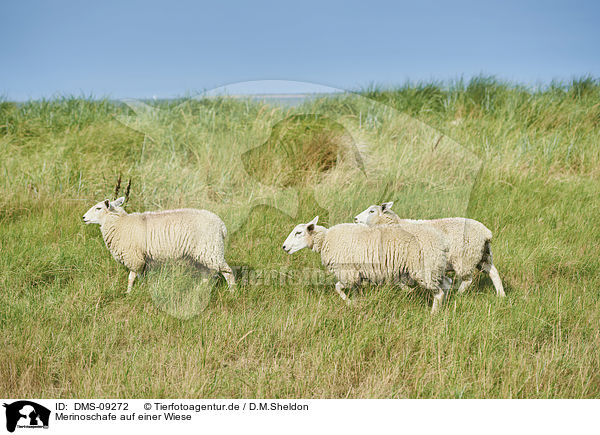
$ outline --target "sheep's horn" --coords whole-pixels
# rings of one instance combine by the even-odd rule
[[[119,174],[115,188],[114,197],[113,199],[116,200],[118,196],[118,193],[120,189],[121,183],[121,174]]]
[[[131,183],[131,179],[129,179],[126,189],[125,194],[125,202],[127,202],[129,198]]]

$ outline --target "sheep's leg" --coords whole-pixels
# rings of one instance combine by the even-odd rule
[[[473,278],[470,274],[469,276],[463,277],[461,277],[461,283],[459,287],[458,292],[460,294],[464,293],[468,287],[469,287],[472,282]]]
[[[443,303],[444,301],[445,295],[445,291],[441,288],[438,293],[434,295],[434,298],[432,307],[431,314],[435,314],[439,309]]]
[[[451,289],[452,283],[452,279],[446,276],[443,276],[439,292],[434,295],[434,300],[433,302],[431,314],[436,313],[442,305],[446,297],[446,293]]]
[[[127,293],[130,293],[132,289],[137,273],[133,271],[130,271],[129,273],[128,280],[128,284]]]
[[[234,292],[236,283],[235,282],[235,278],[232,272],[223,272],[223,275],[228,285],[230,292]]]
[[[343,291],[344,286],[339,280],[335,285],[335,289],[338,294],[342,299],[342,300],[346,301],[346,302],[349,306],[351,303],[350,298],[349,300],[347,296]]]
[[[493,264],[485,264],[484,269],[489,275],[492,281],[496,291],[498,297],[505,297],[505,293],[503,287],[503,285],[497,270]]]
[[[202,265],[207,268],[214,273],[218,273],[222,274],[226,281],[230,292],[234,292],[234,288],[236,283],[234,275],[232,270],[228,264],[223,261],[222,263],[206,264]]]
[[[221,272],[226,280],[230,292],[234,292],[236,281],[235,283],[235,278],[232,270],[226,263],[225,265],[221,267]]]
[[[442,282],[442,289],[445,291],[447,291],[451,289],[453,281],[452,280],[450,277],[444,276]]]

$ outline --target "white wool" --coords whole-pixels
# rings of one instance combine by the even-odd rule
[[[399,282],[403,276],[412,279],[425,288],[437,291],[441,287],[446,265],[448,248],[442,233],[424,226],[411,224],[371,228],[354,224],[340,224],[327,229],[317,226],[313,238],[312,250],[321,253],[322,264],[328,268],[345,287],[357,284],[363,279],[376,283],[389,282]]]
[[[477,269],[481,269],[490,274],[498,295],[503,296],[504,292],[501,281],[493,264],[491,246],[492,232],[482,223],[473,219],[458,217],[445,218],[428,220],[414,220],[400,218],[391,208],[391,203],[385,203],[380,206],[375,205],[368,208],[356,217],[355,221],[364,223],[370,226],[392,224],[405,224],[410,223],[428,225],[442,232],[448,241],[449,251],[447,269],[455,272],[456,277],[462,280],[466,284],[461,286],[461,292],[465,290]]]
[[[385,219],[392,216],[388,211],[381,217],[376,218],[374,225],[387,223],[402,224],[410,223],[417,224],[417,223],[429,225],[437,229],[443,233],[448,240],[450,250],[448,260],[449,269],[455,272],[457,277],[464,277],[472,274],[480,263],[486,259],[486,254],[491,254],[485,246],[492,240],[492,234],[490,230],[481,223],[473,219],[456,217],[427,220],[412,220],[399,218]]]
[[[117,201],[106,205],[100,202],[83,216],[87,223],[99,223],[104,242],[115,259],[125,265],[134,275],[143,271],[148,262],[182,258],[190,258],[199,265],[223,274],[231,286],[234,282],[232,271],[224,259],[225,239],[227,231],[224,223],[217,215],[207,210],[183,209],[128,214]]]
[[[426,225],[415,224],[391,225],[369,227],[361,224],[339,224],[328,229],[317,225],[316,218],[311,223],[298,225],[290,234],[284,243],[283,249],[290,254],[307,247],[320,254],[323,265],[337,277],[336,289],[342,298],[347,299],[340,288],[354,286],[365,280],[375,283],[400,283],[406,280],[412,280],[437,295],[437,300],[441,303],[448,280],[445,276],[448,248],[446,240],[441,232]],[[436,311],[437,305],[435,299],[432,311]]]
[[[120,213],[110,213],[101,227],[101,231],[107,247],[113,256],[131,270],[141,272],[148,261],[163,261],[168,259],[181,258],[188,256],[204,266],[217,271],[228,271],[224,258],[224,239],[226,232],[225,225],[218,216],[206,210],[184,209],[159,212],[149,212],[128,214],[124,211]]]

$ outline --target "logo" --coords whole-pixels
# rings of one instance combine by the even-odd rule
[[[10,404],[2,404],[6,409],[6,427],[9,432],[14,432],[16,428],[48,428],[51,411],[45,407],[31,401],[21,400],[23,401],[17,401]]]
[[[372,205],[397,203],[398,216],[435,218],[445,216],[465,216],[482,164],[480,157],[445,134],[410,116],[364,95],[333,88],[319,87],[321,94],[296,94],[296,100],[285,100],[285,94],[242,96],[233,89],[314,88],[315,84],[281,81],[255,81],[228,85],[193,98],[181,100],[178,104],[122,100],[128,108],[115,118],[124,125],[145,135],[136,153],[154,169],[173,164],[185,171],[214,174],[194,178],[193,200],[219,216],[228,228],[230,250],[241,252],[247,249],[248,234],[252,235],[254,247],[278,253],[273,269],[255,269],[239,263],[237,278],[245,285],[330,285],[330,275],[321,269],[305,270],[283,267],[289,260],[282,258],[281,244],[285,236],[283,227],[291,228],[318,215],[322,225],[351,222],[360,210]],[[190,268],[187,262],[171,262],[149,271],[147,275],[149,291],[155,306],[174,316],[185,320],[198,314],[213,300],[211,275],[199,268]],[[163,195],[181,188],[174,177],[173,184],[161,187]]]

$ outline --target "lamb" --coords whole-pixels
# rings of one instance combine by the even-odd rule
[[[471,283],[476,269],[485,271],[490,277],[496,290],[497,296],[504,298],[505,294],[501,279],[492,259],[491,245],[492,233],[486,226],[476,220],[458,217],[428,220],[417,220],[401,219],[391,208],[394,202],[387,202],[380,205],[373,205],[369,207],[354,218],[355,222],[369,225],[418,223],[427,224],[439,230],[447,237],[449,244],[449,252],[447,270],[454,270],[456,278],[461,280],[458,292],[463,293]]]
[[[128,214],[122,207],[126,197],[121,197],[111,202],[107,200],[98,203],[89,209],[82,218],[86,224],[99,224],[105,244],[115,259],[126,266],[129,270],[127,294],[131,291],[136,276],[143,271],[148,262],[155,261],[163,261],[168,259],[189,258],[198,266],[223,274],[231,291],[236,282],[232,270],[224,260],[224,241],[227,231],[224,223],[217,215],[207,210],[183,209]]]
[[[434,292],[434,299],[431,313],[435,313],[444,301],[445,291],[450,288],[451,280],[444,275],[447,261],[448,246],[442,233],[427,226],[410,224],[402,225],[369,227],[365,225],[348,223],[336,225],[328,229],[317,225],[318,216],[308,223],[297,225],[284,242],[283,248],[288,254],[292,254],[306,247],[321,254],[322,263],[336,278],[335,290],[344,301],[349,301],[343,289],[360,283],[364,279],[374,283],[390,282],[401,283],[404,279],[413,280],[425,288]]]

